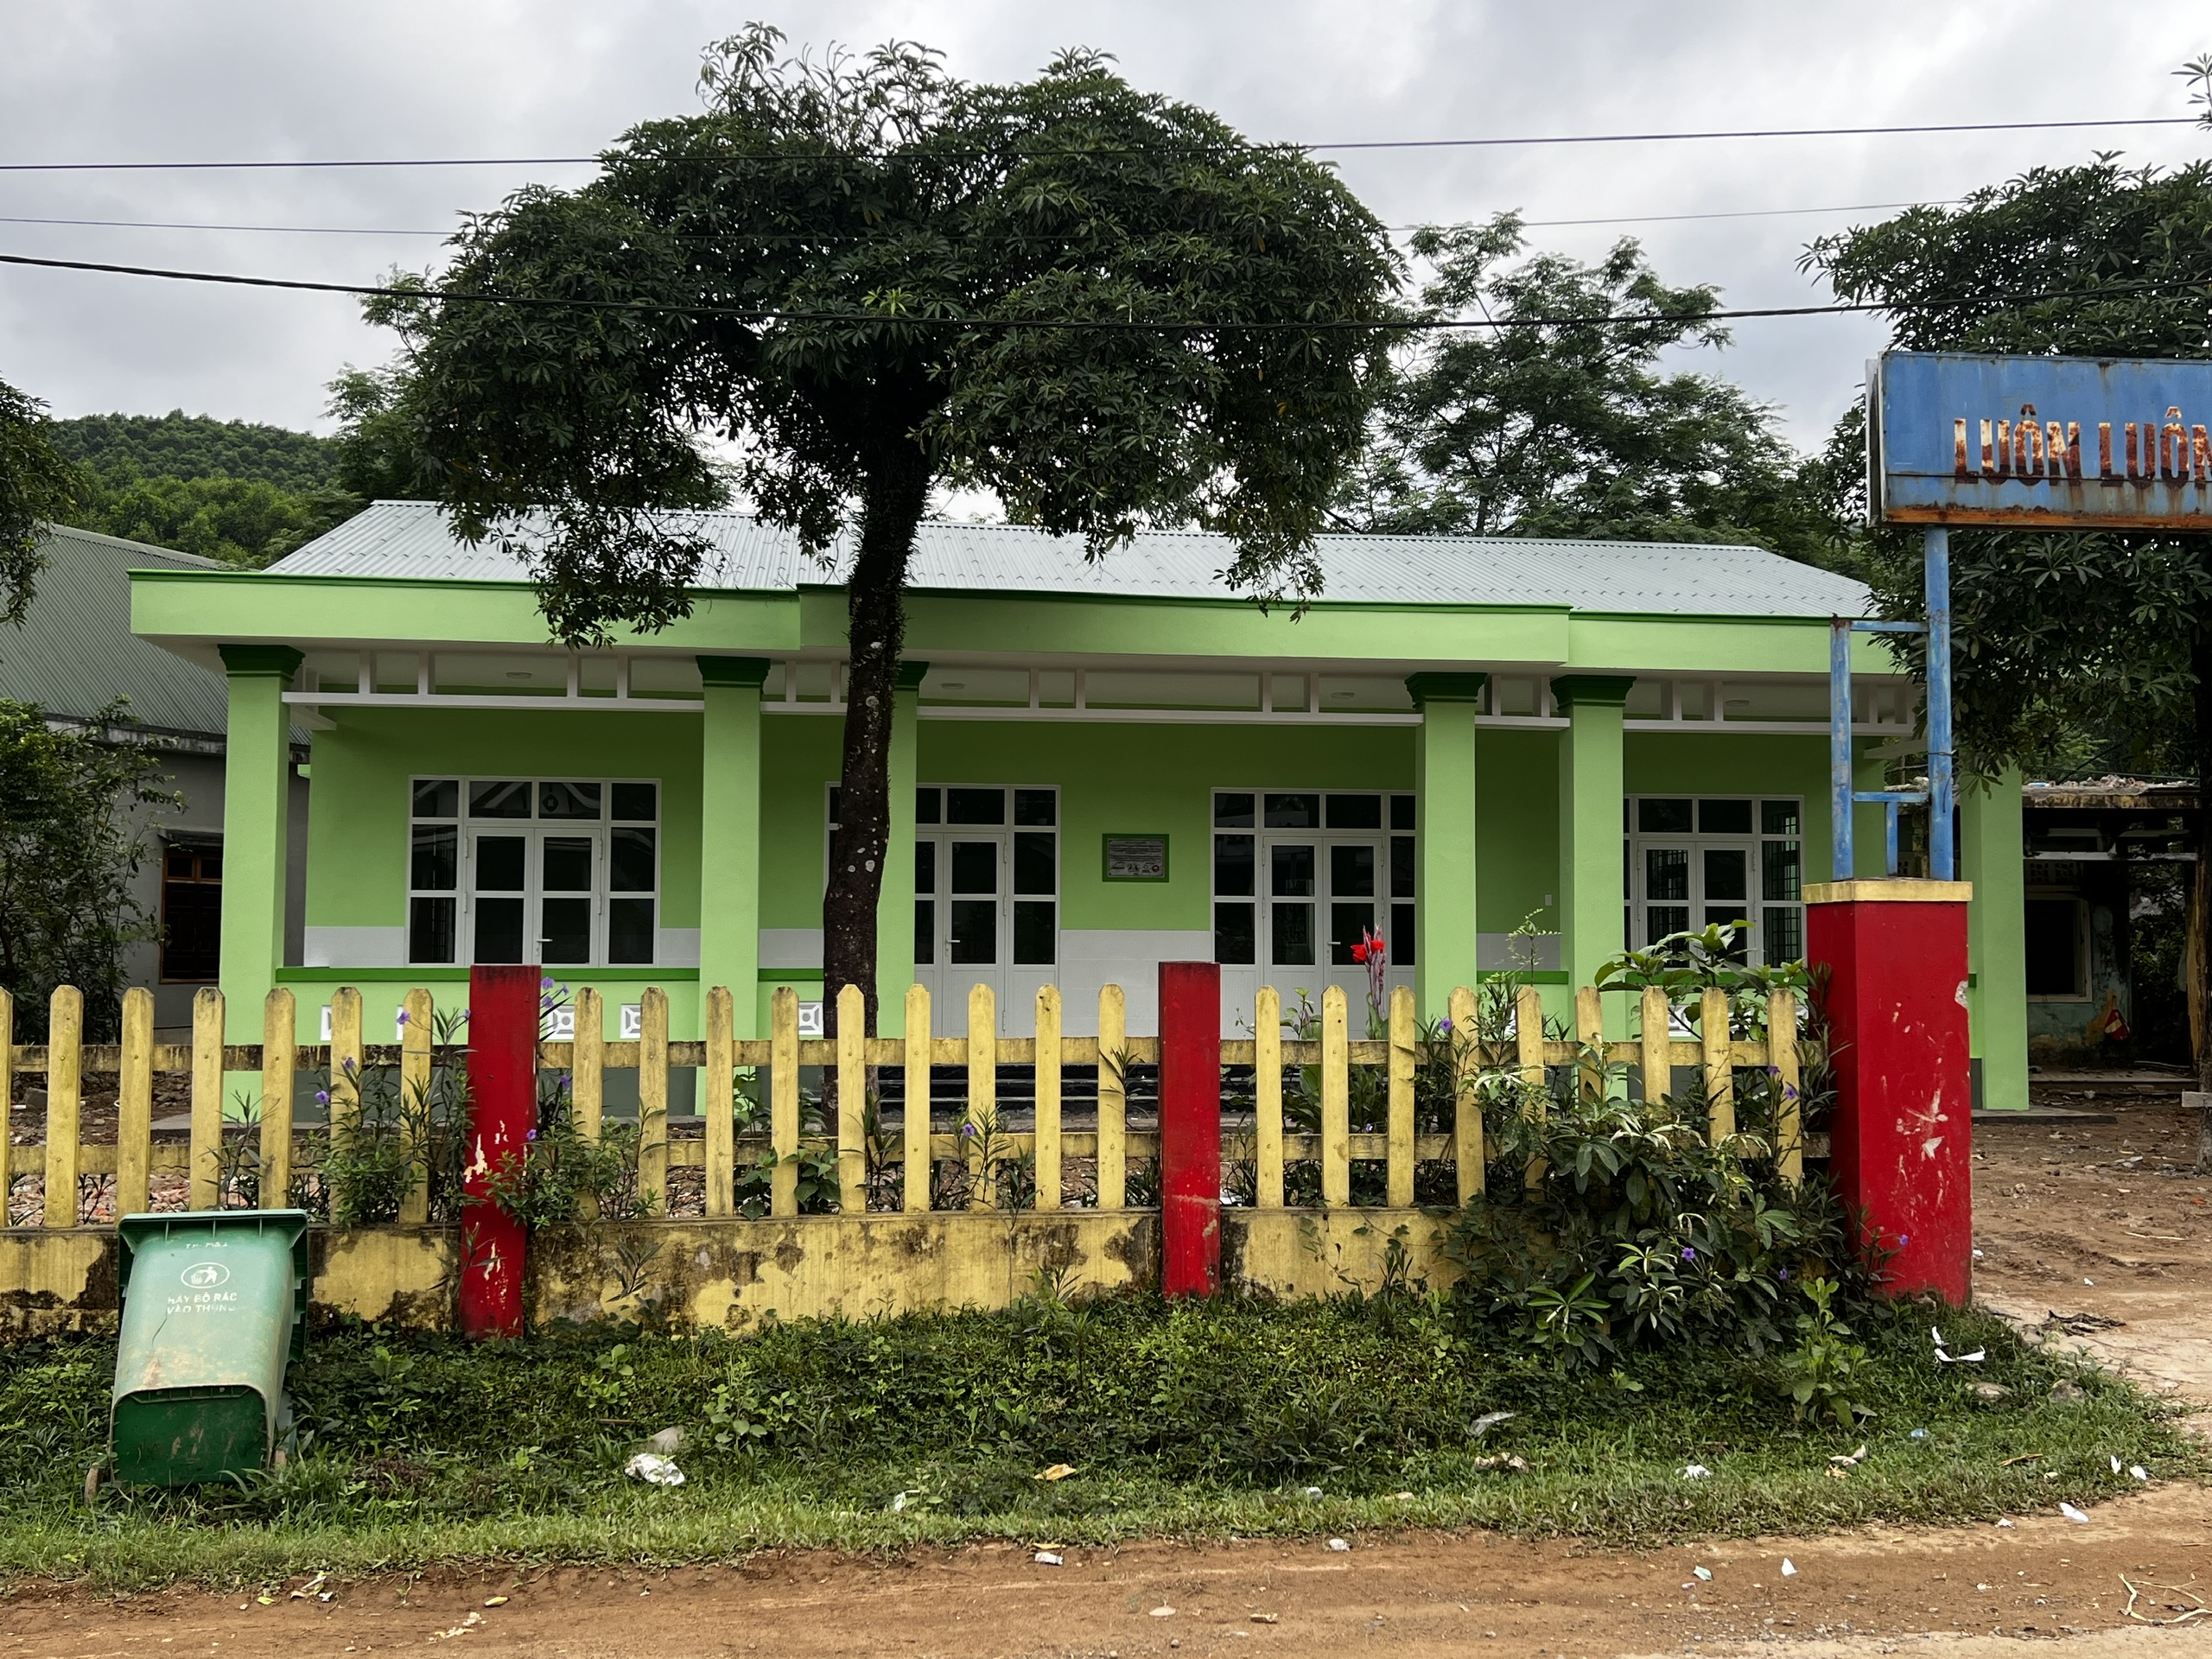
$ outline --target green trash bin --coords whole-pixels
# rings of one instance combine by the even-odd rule
[[[183,1485],[262,1468],[270,1458],[284,1402],[283,1383],[288,1362],[302,1351],[309,1280],[307,1212],[281,1210],[140,1214],[119,1221],[122,1320],[111,1402],[111,1439],[113,1478],[127,1484]]]

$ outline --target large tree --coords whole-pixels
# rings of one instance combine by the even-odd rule
[[[1971,195],[1955,207],[1928,207],[1815,242],[1807,256],[1846,300],[1878,302],[1901,348],[2099,357],[2205,358],[2212,346],[2212,164],[2131,170],[2103,157],[2085,166],[2037,169]],[[2085,757],[2212,779],[2212,537],[2154,532],[1957,531],[1951,538],[1956,734],[1964,762],[1986,773],[2011,764],[2063,769]],[[1885,615],[1916,617],[1923,607],[1920,534],[1892,528],[1865,537],[1865,565]],[[2212,861],[2212,813],[2198,814],[2196,907],[2202,930]],[[1854,410],[1838,431],[1839,451],[1863,446],[1863,416]],[[1864,480],[1843,501],[1844,517],[1864,515]],[[1893,646],[1918,667],[1920,645],[1892,638]],[[2198,1058],[2212,1088],[2212,1044]]]
[[[825,992],[861,985],[874,1026],[875,916],[889,822],[887,766],[908,563],[918,524],[940,485],[994,491],[1014,518],[1086,537],[1093,557],[1146,523],[1197,523],[1235,539],[1230,580],[1261,595],[1305,598],[1319,586],[1312,540],[1360,439],[1398,267],[1383,228],[1329,170],[1287,149],[1256,147],[1205,111],[1131,89],[1097,53],[1070,52],[1022,85],[962,84],[927,49],[895,43],[856,57],[784,58],[780,34],[759,24],[709,52],[703,114],[640,124],[604,153],[599,178],[578,190],[526,189],[464,233],[437,289],[520,302],[402,299],[374,309],[404,335],[398,410],[463,535],[499,537],[527,557],[556,638],[598,643],[625,625],[651,631],[686,613],[704,547],[664,510],[719,500],[724,482],[702,435],[733,442],[736,485],[757,512],[792,528],[847,581],[849,655],[841,812],[823,909]]]
[[[52,442],[45,404],[0,380],[0,622],[19,624],[27,613],[34,594],[36,576],[44,562],[41,549],[45,524],[67,517],[76,499],[77,471]]]
[[[1718,290],[1665,284],[1632,238],[1621,240],[1595,265],[1548,252],[1528,257],[1519,216],[1505,213],[1485,223],[1421,228],[1411,246],[1433,269],[1421,294],[1421,315],[1448,327],[1405,346],[1374,421],[1374,444],[1338,505],[1343,522],[1391,532],[1752,542],[1815,562],[1832,557],[1834,540],[1820,491],[1808,486],[1805,466],[1776,431],[1773,412],[1720,377],[1662,367],[1669,348],[1726,346],[1729,334],[1709,318]],[[1649,321],[1605,321],[1624,315]]]

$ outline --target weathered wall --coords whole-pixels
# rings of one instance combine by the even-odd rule
[[[1156,1211],[1068,1210],[1053,1215],[970,1213],[630,1223],[542,1231],[531,1241],[530,1305],[533,1325],[657,1317],[683,1325],[744,1330],[764,1318],[874,1317],[929,1307],[1006,1307],[1050,1274],[1069,1293],[1123,1288],[1154,1279],[1159,1246]],[[1222,1218],[1224,1279],[1249,1291],[1286,1298],[1376,1291],[1391,1282],[1446,1282],[1439,1218],[1417,1210],[1230,1211]],[[311,1236],[314,1312],[428,1330],[447,1326],[460,1245],[454,1229],[316,1229]],[[109,1228],[0,1233],[0,1305],[7,1330],[39,1332],[95,1328],[112,1322],[117,1308],[116,1236]]]

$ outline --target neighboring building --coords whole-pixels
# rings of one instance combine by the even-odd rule
[[[224,568],[199,556],[56,525],[46,533],[34,601],[20,629],[0,628],[0,696],[36,703],[54,720],[88,724],[110,703],[123,698],[130,724],[109,728],[118,741],[143,743],[160,751],[168,789],[182,797],[181,808],[148,813],[149,856],[139,870],[136,890],[140,904],[162,925],[161,939],[133,947],[126,959],[127,982],[155,991],[156,1026],[172,1033],[189,1027],[193,995],[218,978],[222,879],[226,695],[224,678],[132,634],[130,571],[216,574]],[[294,912],[304,887],[307,784],[303,775],[290,782],[296,843],[286,863]]]
[[[2031,1054],[2041,1064],[2108,1065],[2145,1057],[2187,1064],[2202,1010],[2190,1007],[2181,969],[2187,955],[2186,903],[2194,871],[2195,784],[2110,777],[2084,781],[2024,785],[2024,971]]]
[[[1133,1030],[1150,1030],[1158,961],[1210,957],[1223,963],[1226,1018],[1249,1023],[1254,988],[1364,985],[1349,948],[1371,926],[1390,941],[1391,976],[1437,1016],[1451,988],[1509,965],[1511,933],[1533,920],[1538,977],[1558,1007],[1618,949],[1711,920],[1747,919],[1754,961],[1802,953],[1803,884],[1828,874],[1827,619],[1869,608],[1858,583],[1752,548],[1523,540],[1324,537],[1325,596],[1303,614],[1259,608],[1221,585],[1230,544],[1205,534],[1145,533],[1094,565],[1078,543],[1019,527],[929,524],[916,546],[893,745],[894,826],[880,922],[883,1029],[900,1028],[899,990],[916,978],[936,992],[939,1030],[958,1030],[971,983],[994,987],[1005,1033],[1026,1035],[1038,986],[1060,986],[1071,1033],[1088,1029],[1103,982],[1126,987]],[[304,1035],[338,982],[463,995],[468,962],[528,960],[601,991],[616,1023],[648,983],[669,988],[677,1036],[698,1035],[700,983],[740,988],[739,1023],[757,1030],[774,986],[820,998],[820,907],[839,764],[846,605],[790,536],[734,513],[693,516],[716,550],[690,618],[602,652],[550,647],[525,574],[493,543],[463,545],[430,505],[385,501],[262,573],[167,569],[134,578],[134,626],[148,639],[229,682],[230,784],[223,970],[234,1033],[253,1038],[271,984],[299,989]],[[1985,792],[1962,804],[1965,875],[1974,881],[1976,1041],[1992,1104],[2025,1105],[2018,798]],[[283,875],[291,810],[284,728],[303,715],[317,728],[304,932],[287,948]],[[1911,733],[1916,689],[1862,636],[1856,704],[1863,787],[1879,781],[1878,747]],[[1881,844],[1878,807],[1858,826],[1861,846]]]

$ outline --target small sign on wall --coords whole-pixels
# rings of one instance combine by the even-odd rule
[[[1107,881],[1166,881],[1168,878],[1168,836],[1109,834],[1103,836],[1103,879]]]

